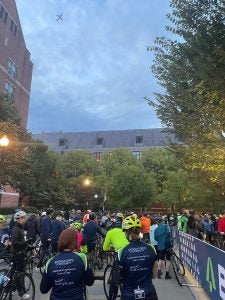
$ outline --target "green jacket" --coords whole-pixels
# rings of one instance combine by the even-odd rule
[[[109,251],[112,246],[116,252],[121,248],[122,248],[128,245],[129,243],[124,232],[123,232],[121,228],[115,228],[110,230],[109,230],[106,235],[103,246],[103,250],[105,251]]]

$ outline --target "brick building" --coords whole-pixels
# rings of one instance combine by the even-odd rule
[[[33,64],[30,59],[30,52],[27,50],[21,26],[15,0],[0,0],[0,93],[7,94],[13,99],[21,117],[22,124],[25,128],[27,124],[31,84]]]

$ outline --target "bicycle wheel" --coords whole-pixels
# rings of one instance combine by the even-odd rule
[[[2,300],[6,300],[8,298],[9,292],[9,288],[7,284],[6,285],[5,287],[4,284],[1,284],[0,287],[0,299]],[[0,278],[4,278],[2,277],[7,276],[8,271],[7,269],[4,269],[0,270]]]
[[[27,273],[23,273],[18,272],[20,273],[16,273],[14,279],[15,283],[11,285],[13,286],[11,287],[16,287],[16,289],[12,288],[10,289],[9,296],[9,300],[16,300],[21,299],[21,295],[22,296],[18,291],[16,282],[18,282],[18,277],[20,281],[22,277],[24,288],[25,294],[29,294],[30,296],[29,300],[34,300],[35,298],[35,287],[34,282],[31,275]]]
[[[95,259],[95,253],[96,252],[92,251],[88,254],[88,263],[90,268],[90,270],[91,268],[94,273],[96,268]]]
[[[182,284],[184,281],[185,269],[183,264],[178,256],[174,253],[174,254],[171,258],[171,262],[176,279],[179,285],[182,286]]]
[[[45,268],[47,262],[51,256],[49,252],[50,251],[45,251],[47,252],[43,253],[38,264],[38,267],[40,271],[41,275],[43,275]]]
[[[107,265],[104,271],[104,278],[103,282],[104,292],[107,299],[108,300],[109,300],[109,292],[112,276],[112,265]]]
[[[99,270],[102,270],[104,264],[103,260],[103,256],[102,252],[100,248],[97,248],[95,254],[95,261],[97,266]]]
[[[28,256],[26,262],[26,273],[30,274],[32,277],[33,273],[33,258],[30,256]]]

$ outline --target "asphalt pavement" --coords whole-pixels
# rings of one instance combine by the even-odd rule
[[[170,280],[160,279],[156,279],[153,281],[156,288],[159,300],[192,300],[196,299],[193,295],[188,287],[180,287],[177,282],[175,278],[174,278]],[[106,298],[104,294],[103,286],[103,282],[101,281],[95,281],[94,285],[92,287],[88,287],[88,299],[91,300],[106,300]],[[39,271],[34,271],[34,278],[36,289],[36,298],[34,299],[41,300],[48,300],[49,298],[49,294],[45,295],[44,295],[40,293],[39,288],[41,277]],[[197,300],[201,300],[199,297]]]

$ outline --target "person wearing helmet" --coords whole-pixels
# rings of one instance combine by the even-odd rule
[[[81,246],[83,243],[84,242],[83,235],[81,232],[81,230],[83,227],[82,223],[78,222],[74,222],[69,226],[72,228],[76,230],[77,232],[77,249],[74,250],[78,252],[81,251]]]
[[[16,222],[16,223],[13,228],[12,233],[11,239],[12,247],[12,251],[15,252],[14,257],[14,263],[16,271],[23,272],[25,272],[25,253],[27,246],[27,244],[25,240],[24,231],[23,227],[25,223],[26,214],[24,211],[20,210],[14,214],[14,218]],[[26,293],[26,290],[24,285],[23,278],[18,278],[17,285],[17,289],[22,300],[23,299],[29,299],[30,295]]]
[[[87,210],[86,213],[83,218],[83,225],[85,225],[89,220],[89,215],[91,214],[91,210]]]
[[[107,232],[103,245],[103,249],[104,251],[108,251],[112,248],[117,252],[120,248],[125,247],[129,243],[124,232],[122,230],[122,217],[122,213],[118,218],[118,213],[117,215],[114,222],[112,222],[111,226]]]
[[[12,231],[12,230],[15,224],[16,224],[16,220],[14,218],[15,213],[22,210],[23,209],[18,208],[20,209],[16,209],[13,214],[10,220],[9,225],[9,233],[11,237]]]
[[[141,223],[139,219],[135,216],[129,216],[123,220],[122,227],[127,237],[129,244],[123,248],[119,249],[118,254],[118,262],[122,270],[122,279],[121,300],[132,300],[139,299],[154,300],[158,300],[155,288],[152,282],[152,278],[156,277],[157,271],[157,256],[154,247],[139,240],[139,236],[141,231]]]

